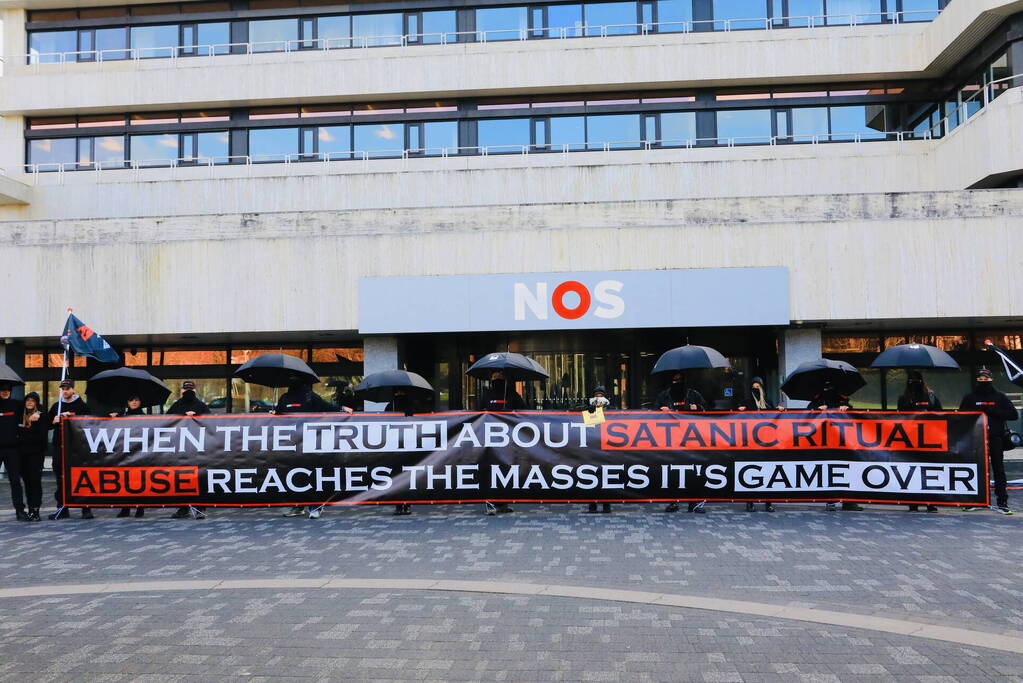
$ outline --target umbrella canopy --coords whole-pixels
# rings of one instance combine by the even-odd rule
[[[825,384],[830,382],[837,392],[849,396],[867,384],[855,367],[845,362],[826,359],[805,362],[799,365],[787,378],[780,389],[789,397],[798,400],[811,400],[823,390]]]
[[[390,370],[371,374],[365,377],[355,390],[355,394],[357,398],[374,402],[392,402],[395,389],[402,389],[410,396],[425,396],[434,392],[433,387],[421,376],[415,373],[399,370]]]
[[[892,347],[882,352],[871,364],[871,368],[908,368],[931,369],[935,368],[960,369],[959,365],[949,354],[942,350],[932,346],[920,344],[906,344]]]
[[[173,392],[165,383],[145,370],[130,368],[119,368],[101,372],[93,376],[87,383],[86,392],[90,400],[95,400],[110,406],[123,407],[133,395],[141,398],[143,407],[162,405]]]
[[[270,387],[287,387],[293,384],[302,382],[312,384],[320,382],[319,376],[303,361],[296,357],[285,354],[272,353],[257,356],[241,366],[233,375],[249,383]]]
[[[495,352],[482,357],[467,370],[466,375],[482,379],[488,379],[493,371],[503,371],[508,379],[514,381],[523,381],[545,379],[549,378],[547,371],[537,362],[520,354],[508,352]]]
[[[731,368],[730,364],[721,353],[710,347],[691,345],[686,345],[669,350],[661,355],[651,372],[652,375],[692,369]]]
[[[0,384],[21,385],[25,383],[16,372],[4,363],[0,363]]]

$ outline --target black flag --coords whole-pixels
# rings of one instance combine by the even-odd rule
[[[992,343],[990,340],[985,340],[984,345],[990,350],[996,353],[1000,358],[1002,362],[1004,370],[1009,381],[1018,386],[1023,387],[1023,369],[1016,362],[1011,359],[1006,351]]]

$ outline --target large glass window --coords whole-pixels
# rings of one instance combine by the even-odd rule
[[[521,152],[523,147],[527,147],[531,144],[530,131],[530,118],[483,119],[478,122],[477,132],[478,146],[486,149],[488,154]]]
[[[764,109],[752,110],[717,111],[717,135],[720,140],[720,144],[727,144],[730,138],[736,145],[743,144],[761,144],[765,142],[769,142],[772,135],[771,116],[771,110]]]
[[[819,26],[824,24],[824,0],[789,0],[786,22],[788,26],[800,27],[813,26]]]
[[[369,158],[401,157],[404,147],[404,123],[389,123],[387,124],[367,124],[354,126],[354,147],[358,158],[363,158],[363,152]]]
[[[30,63],[55,63],[60,62],[62,53],[73,53],[77,51],[77,31],[71,30],[58,31],[34,32],[29,35],[29,43]],[[69,54],[64,58],[68,61],[75,61],[75,55]]]
[[[696,138],[695,112],[668,112],[660,115],[660,131],[659,136],[662,146],[690,146]],[[648,130],[647,137],[652,137]]]
[[[402,13],[390,13],[386,14],[375,14],[357,15],[352,18],[352,34],[355,39],[353,43],[355,47],[372,46],[401,45],[401,36],[404,34],[403,17]]]
[[[767,24],[765,20],[768,16],[767,0],[714,0],[713,6],[714,26],[716,30],[765,29]]]
[[[568,116],[566,117],[551,117],[550,122],[549,142],[553,151],[576,151],[586,149],[585,117],[579,116]],[[539,145],[543,142],[538,134],[535,144]]]
[[[181,50],[181,54],[207,56],[211,54],[226,54],[230,52],[230,24],[226,22],[212,22],[193,25],[182,25],[182,35],[181,44],[185,47]]]
[[[103,61],[109,61],[126,59],[130,56],[127,47],[127,28],[109,28],[94,30],[94,47],[88,49],[95,49],[99,54],[99,58]]]
[[[692,0],[657,0],[657,31],[662,33],[677,32],[684,32],[691,29],[688,23],[692,21]]]
[[[881,23],[884,16],[881,11],[881,0],[827,0],[827,25],[872,24]]]
[[[196,135],[196,155],[198,163],[208,163],[211,159],[216,163],[227,163],[229,154],[229,134],[226,130],[216,132],[203,132]]]
[[[587,141],[589,149],[603,149],[605,142],[610,149],[622,149],[637,148],[640,144],[640,114],[616,114],[614,115],[592,115],[586,117],[587,125]]]
[[[317,22],[317,37],[320,42],[318,47],[329,49],[346,48],[351,46],[351,16],[336,16],[318,17]]]
[[[130,47],[135,51],[134,56],[138,58],[168,58],[173,56],[179,41],[178,30],[178,25],[142,26],[135,26],[131,28],[130,39]]]
[[[547,27],[551,30],[547,32],[548,37],[558,38],[563,37],[578,37],[583,35],[582,29],[583,23],[583,10],[581,4],[568,4],[566,5],[552,5],[547,8]]]
[[[281,128],[255,129],[249,131],[249,155],[253,158],[253,162],[283,161],[287,155],[297,155],[299,151],[299,143],[298,128]]]
[[[63,164],[65,170],[70,170],[72,164],[76,163],[76,148],[75,139],[71,138],[64,139],[38,139],[29,141],[28,158],[28,163],[42,165],[38,171],[58,171]]]
[[[126,158],[125,147],[125,137],[120,135],[113,136],[101,136],[93,139],[93,159],[100,168],[115,168],[121,166]]]
[[[293,19],[286,19],[254,20],[249,22],[249,41],[252,45],[252,52],[263,52],[284,51],[297,46],[298,34],[298,20]]]
[[[900,21],[906,22],[932,21],[940,14],[939,4],[939,0],[902,0],[902,9],[904,14],[900,17]]]
[[[445,154],[452,155],[458,153],[458,124],[454,121],[440,121],[423,123],[424,134],[424,140],[421,144],[424,148],[424,154],[431,156],[439,156]]]
[[[317,128],[317,141],[320,158],[337,159],[351,159],[351,126],[343,125],[341,126],[325,126]]]
[[[862,105],[864,106],[831,107],[831,128],[833,141],[864,139],[883,139],[884,135],[881,131],[885,130],[885,119],[883,106]]]
[[[478,40],[490,42],[505,40],[518,40],[524,35],[528,25],[527,9],[523,7],[500,7],[496,8],[485,8],[476,10],[476,27]]]
[[[452,10],[428,11],[422,13],[422,30],[421,43],[428,44],[452,43],[457,42],[457,35],[456,12]]]
[[[172,165],[179,156],[179,140],[177,134],[157,134],[153,135],[134,135],[130,137],[132,163],[140,167],[161,166]]]
[[[815,136],[820,141],[827,141],[827,136],[829,132],[829,124],[828,107],[813,107],[811,108],[796,108],[792,110],[791,115],[792,126],[790,132],[794,141],[799,142],[810,142]]]
[[[637,4],[633,2],[613,2],[609,3],[586,3],[584,16],[586,27],[586,36],[633,34],[639,32],[637,10]]]

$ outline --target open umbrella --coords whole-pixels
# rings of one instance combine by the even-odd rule
[[[364,378],[355,390],[355,394],[357,398],[374,402],[392,402],[395,389],[402,389],[410,396],[425,396],[433,393],[434,389],[423,377],[415,373],[401,370],[390,370],[370,374]]]
[[[684,370],[694,369],[731,368],[730,364],[721,353],[710,347],[691,345],[686,345],[669,350],[662,354],[650,374],[671,373]]]
[[[876,368],[907,368],[930,369],[943,368],[959,370],[960,366],[949,354],[942,350],[932,346],[920,344],[905,344],[888,348],[876,357],[869,367]]]
[[[549,375],[545,369],[535,361],[520,354],[508,352],[495,352],[482,357],[467,370],[466,375],[482,379],[488,379],[493,371],[503,371],[508,379],[512,381],[523,381],[547,379]]]
[[[0,384],[20,385],[24,385],[25,383],[15,371],[7,365],[3,363],[0,363]]]
[[[826,383],[830,383],[837,392],[849,396],[867,384],[856,368],[846,362],[826,359],[822,359],[801,363],[787,378],[780,389],[789,397],[798,400],[810,400],[820,393]]]
[[[128,399],[135,395],[141,398],[143,407],[162,405],[173,392],[163,381],[144,370],[125,367],[101,372],[93,376],[87,383],[86,392],[90,400],[95,400],[109,406],[120,407],[125,405]]]
[[[244,364],[232,375],[250,383],[270,387],[287,387],[293,384],[301,382],[312,384],[320,382],[319,376],[303,361],[296,357],[285,354],[272,353],[259,355]]]

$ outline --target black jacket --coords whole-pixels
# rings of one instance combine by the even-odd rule
[[[687,389],[680,383],[675,383],[657,394],[655,407],[659,409],[665,406],[674,412],[690,411],[689,406],[695,404],[697,412],[707,410],[706,400],[699,391],[692,389]]]
[[[41,409],[39,418],[34,422],[29,423],[29,427],[24,426],[24,408],[19,421],[17,438],[19,451],[24,454],[45,454],[48,433],[46,416]],[[37,407],[39,403],[38,393],[32,392],[25,397],[35,396]]]
[[[899,397],[897,410],[901,412],[919,412],[942,411],[943,409],[941,402],[933,392],[928,392],[926,397],[918,396],[912,397],[904,393]]]
[[[0,449],[12,449],[17,448],[18,442],[18,429],[23,416],[23,402],[13,399],[2,399],[0,402]]]
[[[87,404],[80,396],[76,396],[74,400],[70,402],[56,402],[50,408],[45,419],[48,429],[54,431],[52,442],[56,448],[60,449],[61,443],[61,434],[60,423],[53,424],[53,421],[57,414],[59,404],[61,415],[72,413],[77,416],[86,416],[90,415],[89,409]]]
[[[274,411],[278,414],[338,412],[338,408],[307,388],[300,390],[290,390],[281,396]]]
[[[988,390],[975,390],[963,397],[959,407],[959,411],[981,412],[986,413],[988,420],[988,436],[1002,436],[1005,432],[1006,422],[1015,420],[1019,417],[1017,409],[1013,406],[1009,398],[1003,393],[991,386]]]
[[[145,415],[144,409],[140,407],[135,409],[125,408],[118,412],[114,417],[121,417],[139,415]]]
[[[479,395],[477,403],[477,411],[507,411],[524,410],[526,406],[521,396],[512,388],[505,389],[505,382],[501,380],[493,380],[488,388]]]
[[[808,406],[808,410],[817,410],[822,404],[829,409],[836,409],[843,406],[851,408],[852,406],[849,400],[849,397],[834,390],[824,390],[813,397]]]
[[[197,415],[207,414],[211,412],[208,406],[200,399],[196,396],[194,391],[187,391],[177,400],[168,409],[167,414],[174,415],[184,415],[188,412],[193,412]]]

